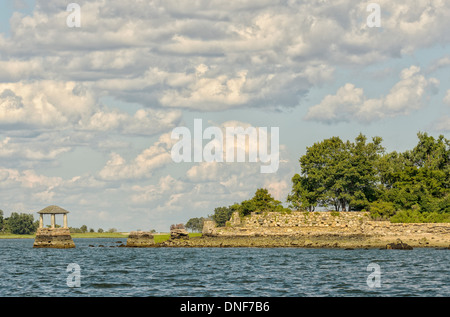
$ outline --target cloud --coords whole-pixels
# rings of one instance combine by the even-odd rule
[[[450,132],[450,116],[446,115],[444,115],[433,124],[433,128],[438,131],[446,132]]]
[[[443,1],[417,0],[412,7],[407,0],[395,1],[380,0],[382,28],[367,28],[367,4],[350,0],[332,1],[272,1],[266,0],[226,1],[222,0],[186,2],[174,1],[104,0],[80,1],[83,27],[70,29],[66,24],[68,2],[64,0],[36,0],[35,10],[27,15],[17,12],[11,17],[9,35],[0,34],[0,196],[6,209],[37,210],[52,202],[74,210],[71,219],[80,225],[85,221],[113,227],[137,228],[168,227],[167,222],[210,214],[217,207],[250,198],[258,187],[267,187],[276,198],[283,201],[289,189],[293,170],[281,145],[280,168],[276,174],[261,175],[258,163],[201,163],[174,167],[170,154],[172,141],[166,133],[179,125],[187,111],[206,113],[234,110],[283,109],[301,107],[312,90],[332,84],[340,88],[309,109],[306,119],[328,123],[339,122],[374,122],[382,119],[407,115],[423,107],[428,96],[433,92],[438,82],[428,75],[449,65],[448,56],[438,60],[423,73],[415,66],[403,69],[398,82],[382,96],[368,98],[370,81],[362,83],[338,82],[341,71],[378,70],[378,63],[450,42],[450,7]],[[39,172],[62,163],[63,159],[74,160],[76,148],[87,149],[91,156],[109,154],[98,169],[85,174],[55,177],[45,176],[55,171]],[[448,132],[448,118],[443,116],[436,127]],[[141,146],[147,136],[160,136],[151,146]],[[126,153],[136,148],[140,153],[129,159]],[[443,102],[450,103],[448,93]],[[15,1],[21,8],[24,1]]]
[[[446,96],[445,96],[443,100],[445,104],[446,103],[448,105],[450,105],[450,90],[447,90]]]
[[[110,159],[99,173],[99,177],[104,180],[112,181],[147,178],[151,176],[153,171],[166,165],[173,162],[171,155],[171,148],[175,142],[170,138],[170,134],[163,134],[155,144],[141,152],[132,162],[128,163],[126,161],[123,157],[116,153],[112,153]]]
[[[346,0],[335,2],[324,2],[246,1],[242,4],[220,1],[191,3],[187,6],[169,1],[132,1],[125,4],[119,0],[81,2],[82,28],[69,29],[65,23],[68,14],[65,10],[67,3],[61,0],[38,0],[35,11],[31,15],[15,14],[11,19],[11,38],[0,38],[0,50],[4,53],[0,59],[0,80],[11,82],[23,80],[55,80],[63,82],[75,81],[102,94],[115,97],[123,101],[137,103],[146,108],[156,107],[215,111],[239,107],[260,108],[295,107],[310,89],[333,79],[334,65],[349,65],[363,67],[439,43],[446,44],[450,39],[448,35],[450,9],[441,1],[419,1],[413,6],[409,6],[407,1],[381,1],[382,13],[382,29],[373,30],[365,25],[367,4]]]
[[[15,143],[11,143],[11,138],[7,137],[0,141],[0,158],[5,158],[24,159],[32,161],[37,160],[50,160],[54,159],[61,154],[68,152],[72,148],[63,146],[54,148],[49,148],[45,149],[42,144],[33,142],[32,144],[27,144],[27,146],[23,146],[23,144]]]
[[[421,74],[419,66],[412,66],[403,70],[400,75],[400,81],[393,86],[387,95],[377,99],[370,99],[365,96],[363,88],[357,88],[352,84],[348,83],[339,89],[335,95],[328,95],[318,104],[310,107],[305,117],[306,120],[316,121],[330,124],[334,123],[355,121],[368,123],[385,118],[407,115],[414,111],[424,107],[424,99],[427,94],[436,92],[439,81],[434,78],[426,78]]]

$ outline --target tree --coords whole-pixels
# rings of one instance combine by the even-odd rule
[[[4,214],[3,210],[0,209],[0,232],[3,231],[4,227],[4,217],[3,219]]]
[[[225,226],[226,222],[230,219],[232,214],[236,209],[236,203],[235,205],[227,207],[219,207],[215,208],[214,213],[211,217],[215,222],[218,227],[222,227]]]
[[[201,232],[203,228],[204,218],[202,217],[198,218],[193,218],[189,219],[185,226],[186,228],[191,230],[193,232]]]
[[[241,216],[245,216],[250,214],[253,212],[262,213],[260,212],[291,211],[288,209],[283,207],[280,201],[274,199],[266,188],[259,188],[255,193],[254,197],[252,199],[244,201],[239,205],[235,205],[234,209],[238,210]]]
[[[18,214],[20,213],[13,212],[9,218],[8,219],[7,223],[8,231],[12,233],[13,234],[31,234],[35,232],[36,232],[38,226],[38,222],[34,222],[34,218],[33,215],[24,213]]]
[[[80,229],[82,233],[86,233],[88,230],[87,226],[86,225],[82,225],[80,228]]]
[[[101,228],[100,228],[96,231],[99,233],[103,233],[105,231]]]
[[[170,231],[178,229],[185,229],[185,225],[181,223],[179,224],[172,224],[170,227]]]
[[[377,199],[377,171],[374,165],[384,150],[381,144],[382,139],[378,137],[373,138],[371,143],[367,143],[366,137],[361,134],[353,142],[343,142],[338,136],[326,139],[307,148],[307,152],[299,160],[301,168],[301,175],[295,175],[292,180],[293,186],[291,193],[288,197],[288,202],[295,208],[312,211],[318,206],[327,207],[331,205],[336,211],[355,210],[360,210],[368,206],[370,202]]]
[[[393,152],[381,157],[378,169],[382,186],[382,199],[393,203],[399,209],[408,209],[415,208],[415,213],[424,212],[431,212],[444,213],[450,211],[450,195],[449,191],[450,185],[450,140],[445,139],[442,135],[436,139],[426,133],[418,132],[418,144],[411,150],[400,153]],[[403,217],[406,215],[411,218],[414,213],[403,213]]]
[[[308,177],[295,174],[292,180],[293,185],[291,193],[288,196],[286,201],[290,203],[289,207],[299,210],[310,211],[310,212],[314,211],[316,207],[319,203],[319,201],[323,200],[322,195],[324,191],[319,189],[317,182],[313,181],[313,179]]]

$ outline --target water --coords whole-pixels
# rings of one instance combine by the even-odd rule
[[[266,249],[252,248],[154,248],[147,249],[112,248],[118,239],[74,239],[77,248],[68,250],[46,249],[32,249],[33,240],[0,240],[0,296],[30,296],[34,297],[53,296],[65,297],[86,296],[106,297],[110,296],[129,297],[160,296],[227,297],[232,296],[255,297],[352,296],[450,296],[450,251],[430,249],[398,250],[359,250],[275,248]],[[69,263],[77,263],[81,269],[80,287],[68,287],[67,280],[70,272],[65,272]],[[380,287],[369,287],[367,279],[374,272],[366,267],[371,263],[379,264],[380,272],[379,277]],[[104,244],[104,248],[88,246]]]

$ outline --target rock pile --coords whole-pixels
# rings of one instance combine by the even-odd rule
[[[189,239],[189,235],[187,231],[188,230],[182,229],[173,229],[170,231],[171,239],[182,239],[186,240]]]
[[[386,249],[406,250],[412,250],[413,248],[409,245],[405,243],[404,243],[399,239],[398,238],[397,243],[391,243],[386,245]]]
[[[126,246],[129,247],[151,247],[155,245],[154,237],[153,236],[150,232],[140,231],[132,231],[134,232],[130,232],[129,237],[128,237]]]

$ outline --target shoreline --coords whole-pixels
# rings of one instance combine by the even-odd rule
[[[396,243],[400,241],[414,248],[429,248],[450,249],[450,240],[445,237],[404,237],[398,236],[394,237],[370,236],[358,234],[350,235],[340,235],[330,234],[328,235],[318,235],[314,236],[310,235],[274,236],[245,236],[223,237],[204,237],[192,238],[188,240],[170,240],[156,244],[155,247],[190,247],[192,248],[199,247],[231,248],[242,247],[271,248],[324,248],[347,249],[386,249],[387,244]]]
[[[414,248],[427,248],[450,249],[450,235],[441,235],[421,234],[388,236],[360,234],[361,233],[349,234],[330,233],[324,234],[309,234],[284,235],[260,235],[214,236],[192,236],[188,239],[170,239],[170,236],[164,235],[167,239],[156,241],[150,248],[247,248],[312,248],[353,249],[386,249],[387,244],[402,242]],[[75,235],[74,239],[82,239],[86,238],[97,239],[129,238],[125,236],[116,234],[116,236],[88,236],[82,237]],[[0,237],[0,240],[15,239],[35,239],[31,235],[23,237]]]

